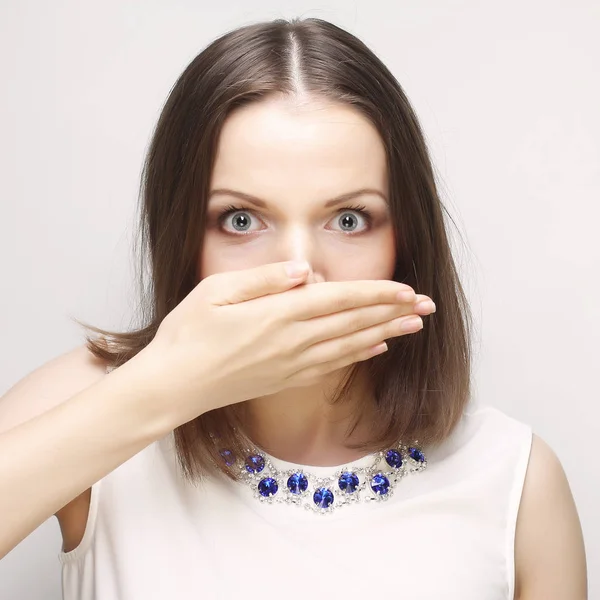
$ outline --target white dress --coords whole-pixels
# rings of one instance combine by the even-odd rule
[[[64,600],[145,600],[316,599],[513,600],[515,579],[514,544],[516,520],[532,442],[532,428],[491,407],[469,408],[449,438],[435,447],[424,448],[428,468],[402,478],[387,501],[350,504],[323,515],[293,505],[260,503],[249,485],[218,476],[206,479],[197,487],[184,482],[177,472],[172,433],[147,447],[93,486],[87,527],[80,545],[69,553],[60,553]],[[336,467],[303,467],[317,476],[334,474]],[[294,469],[302,466],[268,457],[278,469]],[[373,462],[369,456],[350,464],[356,468]]]

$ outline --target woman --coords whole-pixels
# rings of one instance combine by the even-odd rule
[[[322,19],[258,23],[223,35],[196,57],[177,81],[161,114],[146,161],[143,180],[142,239],[150,255],[151,298],[142,329],[118,334],[90,328],[101,336],[39,368],[12,388],[1,401],[0,506],[5,517],[0,544],[2,556],[49,516],[57,515],[64,540],[62,560],[64,599],[239,598],[288,597],[386,597],[483,599],[585,598],[585,559],[578,517],[564,473],[553,451],[526,426],[494,409],[472,405],[470,383],[470,315],[450,249],[432,168],[419,123],[398,82],[366,46],[348,33]]]

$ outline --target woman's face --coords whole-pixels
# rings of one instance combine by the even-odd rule
[[[360,113],[345,105],[308,104],[304,106],[294,105],[288,100],[269,100],[243,107],[229,116],[221,132],[210,188],[211,192],[207,208],[207,228],[198,266],[199,279],[215,273],[248,268],[270,263],[295,259],[308,261],[312,268],[309,282],[393,278],[395,259],[394,231],[387,203],[388,184],[385,151],[376,129]],[[358,195],[337,201],[337,197],[359,191]],[[233,192],[249,196],[243,199]]]

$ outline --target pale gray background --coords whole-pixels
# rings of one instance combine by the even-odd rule
[[[130,240],[142,159],[160,108],[178,75],[205,44],[224,31],[257,20],[300,15],[326,18],[356,33],[385,61],[404,87],[422,120],[439,174],[441,192],[468,244],[458,247],[458,258],[477,322],[475,382],[478,398],[529,424],[555,449],[567,471],[585,530],[592,599],[600,587],[600,539],[597,446],[599,438],[600,246],[600,115],[600,9],[597,0],[559,2],[546,0],[464,1],[240,1],[214,2],[165,0],[84,2],[80,1],[5,0],[0,3],[0,66],[3,83],[0,98],[0,256],[2,261],[0,394],[39,364],[83,341],[69,315],[106,327],[127,326],[132,304]],[[59,528],[53,517],[0,562],[0,599],[55,600],[60,599]]]

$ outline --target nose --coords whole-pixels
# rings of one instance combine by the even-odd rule
[[[310,270],[305,283],[316,283],[325,281],[325,277],[321,271],[321,267],[317,242],[315,238],[308,229],[297,225],[287,229],[283,235],[281,254],[283,256],[282,260],[306,261],[310,266]]]

